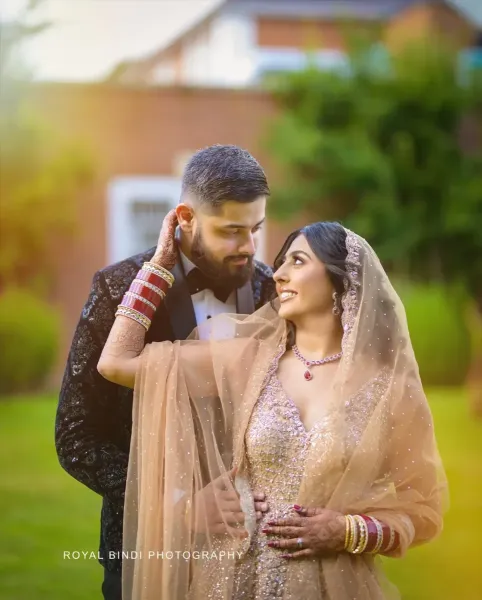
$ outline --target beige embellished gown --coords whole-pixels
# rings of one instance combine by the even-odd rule
[[[304,463],[307,450],[322,432],[324,421],[318,422],[310,431],[306,431],[297,408],[282,386],[277,376],[278,362],[283,352],[279,352],[266,377],[260,396],[254,407],[245,436],[245,449],[248,468],[250,490],[261,491],[265,494],[269,509],[257,523],[249,548],[235,564],[234,589],[230,600],[300,600],[298,584],[303,583],[303,600],[325,600],[324,588],[319,569],[315,569],[317,581],[307,582],[300,567],[302,562],[318,563],[317,559],[290,560],[282,558],[283,550],[269,547],[267,543],[271,540],[280,539],[273,535],[267,536],[261,532],[271,520],[293,516],[293,506],[296,502],[304,471]],[[225,570],[222,561],[212,560],[199,571],[189,597],[204,597],[208,600],[218,600],[226,597]],[[224,538],[214,550],[229,552],[232,544]]]
[[[253,409],[245,435],[245,448],[248,467],[250,489],[265,493],[269,509],[258,522],[248,550],[236,564],[232,600],[300,600],[300,589],[304,600],[329,600],[318,558],[288,559],[282,558],[284,550],[267,546],[269,540],[282,539],[272,535],[267,536],[261,532],[269,521],[293,516],[292,506],[298,501],[300,487],[305,471],[305,461],[310,448],[330,445],[330,438],[333,434],[329,415],[318,421],[308,432],[302,422],[298,408],[283,387],[277,376],[278,362],[284,351],[280,351],[267,374],[261,394]],[[364,417],[372,412],[372,406],[382,395],[387,386],[387,374],[383,371],[345,404],[351,416],[349,420],[349,446],[356,447],[362,433]],[[217,600],[225,597],[226,591],[223,581],[225,574],[222,566],[213,564],[208,566],[209,574],[205,570],[202,584],[203,594],[209,600]],[[229,543],[222,542],[218,549],[229,551]],[[307,568],[307,563],[311,563],[316,568]]]
[[[288,397],[276,375],[277,361],[272,369],[267,383],[254,409],[245,438],[251,489],[265,492],[269,510],[259,522],[249,550],[237,567],[236,589],[233,600],[267,600],[292,597],[285,588],[285,581],[288,569],[296,572],[299,563],[282,558],[283,550],[269,547],[268,538],[262,531],[269,521],[294,515],[292,508],[296,502],[304,470],[304,460],[307,449],[312,439],[319,434],[321,423],[315,425],[308,433],[301,421],[298,409],[292,400]],[[291,581],[296,580],[296,573],[292,573]],[[320,581],[314,587],[319,588]],[[273,535],[269,539],[276,539]],[[307,582],[303,581],[305,587]]]

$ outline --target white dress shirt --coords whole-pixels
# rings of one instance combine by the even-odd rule
[[[212,290],[206,289],[192,295],[191,298],[193,303],[196,320],[197,325],[201,325],[211,318],[218,315],[227,313],[232,314],[237,312],[236,301],[236,292],[234,291],[231,293],[226,302],[222,302],[216,298]],[[185,275],[197,267],[180,251],[181,259]]]
[[[236,301],[236,291],[232,292],[225,303],[218,300],[210,289],[206,289],[190,296],[193,303],[197,326],[201,325],[213,317],[222,314],[232,314],[237,312]],[[221,333],[222,337],[232,338],[234,334],[234,328],[233,324],[223,323],[217,330],[217,338]],[[190,271],[197,267],[179,250],[180,255],[185,275],[187,276]],[[199,339],[206,339],[212,336],[209,326],[198,328],[198,333]],[[174,499],[175,503],[179,502],[185,495],[184,491],[175,488],[174,493]]]

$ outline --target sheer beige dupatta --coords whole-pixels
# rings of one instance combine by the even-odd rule
[[[255,525],[243,437],[272,360],[286,342],[286,325],[269,304],[251,316],[224,315],[211,320],[184,342],[151,344],[145,350],[136,382],[131,449],[125,505],[124,529],[123,600],[236,599],[236,563],[249,547],[249,538],[243,541],[229,533],[223,536],[208,530],[203,510],[193,510],[197,493],[216,479],[216,489],[230,489],[234,483],[222,475],[234,464],[239,466],[235,484],[241,495],[248,530],[252,533]],[[343,299],[344,353],[329,402],[328,414],[309,448],[298,504],[330,508],[346,513],[368,513],[383,519],[400,533],[402,544],[396,554],[402,555],[408,547],[428,541],[441,531],[445,480],[435,442],[431,415],[420,381],[403,308],[372,248],[363,240],[349,231],[347,237],[349,279]],[[333,557],[303,561],[287,572],[283,598],[346,600],[374,600],[397,596],[385,586],[371,556],[353,556],[343,553]],[[208,502],[217,502],[215,494]]]

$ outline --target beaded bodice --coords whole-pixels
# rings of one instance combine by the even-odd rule
[[[251,600],[265,600],[277,598],[291,599],[291,595],[285,588],[285,582],[288,569],[291,569],[291,581],[296,581],[298,567],[296,561],[289,563],[282,556],[282,551],[267,546],[268,539],[262,532],[268,521],[293,515],[292,506],[296,503],[304,471],[305,457],[311,442],[318,434],[321,422],[308,431],[304,427],[297,407],[284,390],[276,374],[278,363],[277,358],[268,375],[266,384],[252,413],[245,438],[250,486],[255,491],[264,491],[269,510],[258,523],[249,552],[238,567],[237,588],[234,596],[236,600],[244,598]],[[273,535],[269,539],[276,539]]]

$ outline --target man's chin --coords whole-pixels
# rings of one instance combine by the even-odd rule
[[[236,265],[229,265],[229,275],[236,287],[241,287],[251,280],[254,272],[254,266],[251,262],[247,264],[238,266]]]

